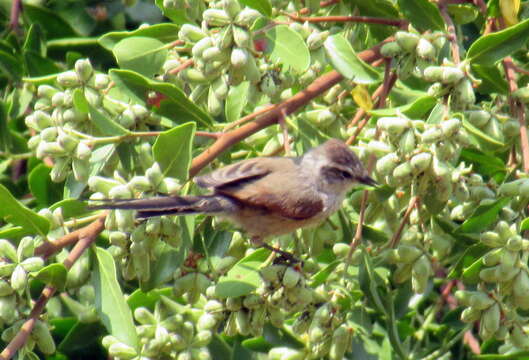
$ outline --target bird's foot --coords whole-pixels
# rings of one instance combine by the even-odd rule
[[[272,246],[266,243],[261,243],[261,247],[265,248],[279,255],[279,256],[274,259],[274,264],[281,264],[294,265],[302,262],[301,261],[291,253]]]

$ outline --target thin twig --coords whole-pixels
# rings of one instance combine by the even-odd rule
[[[193,65],[194,64],[194,60],[192,59],[188,59],[181,64],[175,68],[170,70],[168,73],[172,75],[176,75],[177,74],[181,71]]]
[[[0,360],[7,360],[14,356],[17,351],[24,346],[33,329],[35,324],[50,298],[52,297],[56,290],[53,286],[47,285],[42,291],[40,296],[31,311],[28,319],[22,326],[17,334],[0,354]],[[104,229],[104,222],[105,216],[101,216],[97,220],[83,228],[76,231],[70,234],[76,234],[76,244],[62,264],[69,270],[86,249],[94,242],[97,237]]]
[[[242,118],[227,125],[223,130],[223,132],[225,132],[254,119],[259,116],[264,114],[272,110],[278,106],[278,104],[274,104],[272,105],[268,105],[248,115],[247,115]]]
[[[86,233],[90,226],[94,226],[100,222],[104,222],[107,213],[99,216],[97,220],[85,227],[76,230],[72,232],[67,234],[56,240],[52,241],[47,241],[35,249],[35,255],[43,257],[45,259],[67,246],[71,245],[75,243],[80,239],[82,234]]]
[[[409,205],[405,212],[400,224],[397,230],[394,234],[389,244],[390,249],[391,248],[395,248],[400,240],[403,230],[405,226],[408,221],[410,215],[413,210],[418,204],[420,199],[418,196],[414,196],[410,201]]]
[[[311,17],[305,17],[294,14],[289,13],[285,13],[289,18],[295,21],[300,22],[318,23],[333,22],[352,22],[361,23],[376,24],[392,26],[400,27],[408,23],[407,21],[398,19],[391,19],[381,18],[362,16],[333,16]]]
[[[288,131],[288,127],[286,122],[286,118],[287,116],[284,111],[284,108],[279,117],[278,122],[282,130],[283,136],[283,145],[285,153],[285,155],[289,156],[290,154],[290,145]]]
[[[21,35],[21,30],[19,25],[19,21],[20,15],[22,8],[22,1],[20,0],[13,0],[11,6],[10,17],[9,28],[17,34],[17,35]]]
[[[446,0],[439,0],[438,3],[438,7],[442,16],[445,21],[447,25],[447,30],[449,35],[448,38],[450,42],[451,48],[452,57],[455,64],[460,64],[460,57],[459,48],[455,26],[452,19],[449,14]]]
[[[342,0],[327,0],[325,1],[320,1],[319,5],[321,9],[338,3]],[[301,9],[300,9],[299,13],[305,15],[310,13],[310,12],[309,8],[303,8]]]
[[[520,126],[520,144],[522,151],[523,168],[525,172],[529,172],[529,141],[526,126],[524,106],[516,99],[511,95],[509,98],[510,107],[512,116],[517,118]],[[515,77],[515,68],[511,57],[506,57],[503,61],[504,70],[505,72],[511,94],[518,89]]]

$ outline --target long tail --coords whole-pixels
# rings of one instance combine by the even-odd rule
[[[138,210],[137,218],[146,218],[164,215],[180,215],[198,213],[221,213],[234,211],[237,206],[234,201],[226,197],[217,195],[206,195],[204,196],[183,196],[159,197],[143,199],[109,200],[102,200],[104,203],[100,205],[89,206],[90,209],[123,209]]]

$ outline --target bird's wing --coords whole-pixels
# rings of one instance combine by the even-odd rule
[[[298,179],[294,182],[290,182],[289,179],[302,176],[299,172],[297,166],[283,166],[278,162],[279,158],[276,158],[273,164],[269,165],[272,171],[266,175],[249,181],[243,181],[215,188],[216,193],[224,195],[236,200],[240,204],[259,209],[265,209],[288,219],[301,220],[308,219],[320,213],[324,208],[324,203],[320,196],[314,192],[314,188],[312,184],[307,183],[307,179]],[[293,183],[299,184],[297,188],[293,189],[287,185]],[[281,161],[294,161],[283,157]],[[288,172],[281,172],[280,170],[289,169]]]
[[[244,160],[224,167],[202,176],[197,177],[193,180],[198,186],[206,188],[216,188],[226,186],[242,181],[265,176],[271,172],[274,168],[272,158],[254,158],[252,159]]]

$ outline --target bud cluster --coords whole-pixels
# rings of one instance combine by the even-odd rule
[[[405,79],[412,75],[421,78],[426,67],[437,61],[438,56],[440,51],[444,46],[446,42],[446,34],[439,32],[428,33],[421,35],[411,29],[409,32],[403,31],[398,31],[395,35],[395,41],[385,43],[380,50],[382,55],[389,58],[396,58],[398,65],[397,69],[399,78]]]
[[[181,305],[164,296],[156,304],[153,312],[144,307],[139,307],[134,310],[134,318],[140,324],[136,328],[140,342],[140,347],[139,351],[110,335],[103,338],[103,345],[108,349],[109,355],[118,359],[143,359],[147,358],[160,359],[175,359],[206,360],[212,358],[208,346],[213,336],[213,331],[208,322],[203,320],[204,316],[202,310]]]
[[[52,181],[62,182],[72,170],[75,178],[78,182],[87,183],[93,164],[90,160],[95,142],[93,135],[98,135],[92,120],[92,115],[80,104],[85,102],[99,111],[101,115],[110,118],[115,118],[118,123],[126,128],[138,130],[147,130],[149,125],[159,124],[161,117],[152,113],[142,105],[136,104],[127,104],[112,98],[105,92],[110,83],[110,78],[105,74],[95,73],[89,60],[81,59],[75,63],[75,70],[71,70],[58,74],[56,78],[56,86],[46,85],[39,85],[37,89],[37,99],[34,105],[34,112],[26,117],[25,124],[35,133],[28,141],[29,148],[35,152],[38,158],[51,157],[54,164],[51,174]]]
[[[5,343],[9,343],[19,332],[25,320],[26,310],[29,314],[31,307],[29,292],[29,278],[31,274],[38,271],[44,267],[44,260],[40,257],[34,255],[36,244],[36,239],[30,236],[22,237],[16,248],[10,241],[4,239],[0,239],[0,330],[2,330],[1,340]],[[25,342],[24,347],[21,351],[31,355],[35,347],[44,354],[51,354],[55,352],[55,344],[52,338],[47,324],[42,321],[38,320],[28,340]]]

